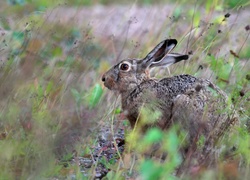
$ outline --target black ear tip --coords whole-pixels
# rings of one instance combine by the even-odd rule
[[[175,45],[179,42],[175,39],[168,39],[166,40],[167,42],[168,47],[169,46],[173,44]]]
[[[190,57],[188,55],[183,55],[183,60],[186,60]]]

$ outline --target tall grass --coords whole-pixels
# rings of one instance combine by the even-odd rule
[[[125,32],[131,29],[122,29],[121,37],[117,36],[108,37],[96,36],[94,29],[87,19],[82,18],[86,25],[78,26],[74,19],[65,23],[60,17],[58,9],[74,6],[76,12],[80,9],[79,5],[87,5],[91,8],[98,4],[113,5],[114,1],[105,0],[99,1],[64,1],[56,2],[48,1],[10,0],[1,2],[0,37],[0,131],[0,179],[35,179],[39,177],[51,178],[53,177],[66,178],[73,174],[78,178],[83,178],[79,165],[70,163],[73,152],[80,156],[88,155],[92,146],[95,142],[95,135],[98,129],[104,124],[109,123],[112,115],[116,121],[119,107],[114,107],[116,96],[104,89],[100,82],[101,75],[116,61],[127,56],[142,57],[160,40],[170,36],[179,40],[181,44],[176,49],[190,54],[192,58],[187,64],[173,66],[170,70],[170,75],[166,70],[155,73],[157,77],[186,73],[210,79],[226,91],[230,98],[230,102],[239,112],[241,125],[229,139],[226,137],[220,142],[224,147],[222,155],[218,159],[218,168],[204,169],[195,172],[197,178],[221,178],[229,176],[247,178],[249,174],[250,151],[249,146],[250,87],[249,60],[250,55],[249,34],[249,27],[242,19],[242,13],[246,13],[249,3],[245,0],[237,1],[232,0],[226,1],[190,1],[183,0],[177,1],[130,1],[148,7],[169,4],[173,7],[171,14],[162,24],[159,32],[155,33],[153,28],[144,34],[137,29],[137,35],[128,40]],[[135,177],[139,175],[144,179],[169,178],[174,179],[175,168],[181,164],[181,156],[177,151],[184,144],[185,132],[181,131],[177,125],[166,132],[162,132],[158,129],[153,129],[143,136],[132,131],[127,125],[127,147],[119,163],[102,161],[110,170],[107,179],[118,179],[122,177]],[[164,145],[159,151],[159,156],[168,151],[168,157],[163,164],[160,158],[146,159],[143,155],[150,151],[157,141]],[[237,146],[234,156],[227,157],[227,151],[234,146]],[[54,12],[56,15],[54,21],[48,20]],[[127,23],[125,15],[120,21]],[[126,8],[131,6],[126,0]],[[102,18],[106,18],[109,14],[103,14]],[[131,20],[136,23],[136,18]]]

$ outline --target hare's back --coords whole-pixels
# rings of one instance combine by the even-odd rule
[[[173,97],[179,94],[182,94],[189,90],[190,88],[194,87],[198,80],[196,77],[190,75],[186,75],[180,75],[172,77],[162,79],[159,81],[160,85],[164,87],[166,89],[167,93],[173,96]]]
[[[139,107],[143,104],[150,104],[153,102],[158,102],[158,105],[160,109],[164,109],[165,112],[170,110],[174,100],[178,95],[183,94],[184,94],[194,87],[197,83],[198,79],[190,75],[180,75],[172,77],[166,78],[160,80],[150,79],[143,82],[136,87],[128,96],[124,96],[122,106],[123,104],[123,108],[128,109],[135,109],[135,106]]]

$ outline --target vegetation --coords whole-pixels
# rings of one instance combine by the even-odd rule
[[[69,0],[54,1],[44,0],[8,0],[0,2],[1,13],[0,18],[0,148],[0,179],[35,179],[39,177],[43,178],[76,179],[90,179],[94,177],[96,164],[92,165],[87,175],[81,169],[78,163],[71,163],[74,157],[89,157],[96,143],[99,130],[106,124],[112,129],[119,120],[120,107],[119,100],[115,95],[104,88],[101,82],[101,75],[118,60],[127,57],[143,57],[155,45],[164,38],[169,37],[177,38],[181,43],[176,50],[191,54],[191,59],[186,63],[175,65],[170,68],[171,75],[166,71],[153,72],[158,77],[187,73],[200,77],[205,77],[210,79],[224,90],[229,96],[229,104],[233,104],[239,113],[240,126],[234,129],[234,133],[230,136],[226,136],[218,143],[222,148],[215,167],[194,169],[190,176],[184,174],[180,178],[214,179],[233,178],[247,179],[250,174],[250,61],[250,45],[249,41],[250,25],[243,17],[249,17],[249,0],[206,1],[168,0],[161,0],[153,1],[147,0],[114,2],[113,0]],[[122,126],[125,130],[126,142],[126,148],[122,155],[118,152],[119,161],[100,158],[99,162],[109,169],[106,179],[119,179],[140,176],[144,179],[176,179],[175,170],[180,165],[182,160],[178,150],[183,145],[186,134],[177,124],[165,133],[157,129],[152,129],[144,135],[130,129],[127,122],[123,120]],[[107,32],[97,33],[95,24],[89,21],[90,16],[80,18],[80,23],[76,19],[64,20],[65,14],[71,16],[72,10],[79,13],[81,8],[85,10],[98,8],[99,3],[108,7],[122,8],[121,4],[129,9],[133,5],[149,8],[157,7],[160,12],[162,6],[171,6],[170,16],[164,16],[165,20],[158,25],[151,22],[158,30],[151,28],[145,33],[139,27],[133,35],[128,34],[130,23],[137,23],[137,17],[118,16],[123,25],[119,34],[110,36]],[[167,159],[163,162],[158,158],[145,158],[145,155],[155,143],[161,143],[162,147],[159,152],[159,156],[168,151]],[[101,16],[93,14],[97,19],[101,17],[103,22],[110,15],[103,10]],[[233,154],[227,154],[233,148]],[[74,17],[82,14],[74,13]],[[202,138],[198,141],[202,145]],[[110,27],[114,24],[105,24]],[[154,16],[162,16],[160,13]]]

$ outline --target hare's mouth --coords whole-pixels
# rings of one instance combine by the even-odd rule
[[[111,80],[107,80],[104,82],[104,86],[108,88],[110,90],[114,90],[115,88],[115,83]]]
[[[112,86],[110,86],[106,83],[104,83],[104,86],[110,90],[112,90],[112,87],[111,89]]]

